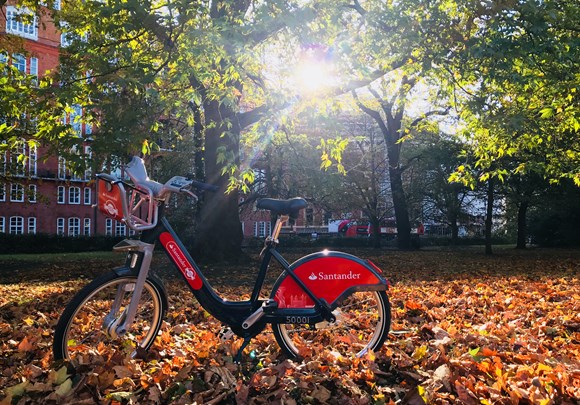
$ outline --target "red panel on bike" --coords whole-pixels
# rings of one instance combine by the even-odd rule
[[[167,232],[163,232],[159,237],[159,239],[166,250],[186,279],[189,284],[195,291],[202,287],[203,283],[201,279],[197,274],[193,266],[189,261],[182,250],[174,239],[171,234]]]
[[[103,214],[118,221],[123,220],[123,202],[124,194],[118,184],[113,184],[102,179],[98,179],[98,208]]]
[[[294,272],[307,287],[318,297],[331,304],[350,288],[360,286],[373,286],[377,290],[376,286],[386,286],[385,281],[381,279],[366,265],[345,255],[335,255],[317,257],[300,264],[294,268]],[[275,293],[274,299],[278,302],[278,308],[305,308],[314,306],[313,301],[295,281],[292,277],[286,276]]]

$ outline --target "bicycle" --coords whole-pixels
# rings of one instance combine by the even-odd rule
[[[108,174],[97,174],[99,210],[109,217],[122,222],[141,235],[137,238],[121,240],[113,249],[127,254],[125,265],[95,279],[79,291],[67,305],[55,328],[53,351],[55,360],[65,359],[78,364],[89,362],[90,356],[102,353],[104,348],[124,349],[134,357],[149,349],[158,335],[168,306],[167,294],[161,280],[149,272],[155,246],[158,242],[177,269],[202,308],[226,326],[220,338],[241,337],[243,341],[234,358],[237,363],[241,361],[243,349],[270,324],[278,345],[289,358],[305,358],[311,349],[320,345],[330,346],[344,356],[362,356],[381,347],[388,335],[391,320],[390,305],[387,294],[388,284],[380,269],[370,261],[349,254],[326,250],[308,255],[291,264],[276,250],[282,226],[308,204],[301,198],[283,200],[264,198],[256,203],[257,208],[271,211],[277,218],[272,233],[265,240],[261,263],[250,298],[244,301],[229,301],[221,298],[211,286],[170,225],[164,214],[165,205],[172,193],[184,193],[197,200],[196,192],[215,192],[218,187],[176,175],[164,184],[149,179],[143,160],[136,156],[124,169],[133,184]],[[283,269],[267,299],[260,298],[268,269],[273,258]]]

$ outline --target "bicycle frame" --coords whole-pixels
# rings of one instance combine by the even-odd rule
[[[222,299],[214,290],[173,229],[162,213],[161,207],[158,224],[152,229],[143,232],[139,241],[125,240],[115,247],[115,251],[128,251],[127,267],[140,269],[132,299],[123,320],[117,324],[109,325],[109,334],[113,336],[124,333],[133,320],[144,283],[148,273],[155,244],[159,242],[172,262],[180,272],[192,292],[202,307],[214,317],[228,326],[238,336],[249,339],[260,333],[268,323],[301,323],[313,325],[324,321],[332,323],[336,320],[332,312],[333,306],[313,292],[292,267],[300,268],[300,260],[297,266],[289,264],[276,249],[278,238],[282,225],[288,220],[288,216],[279,216],[272,235],[265,242],[261,264],[249,301],[230,301]],[[290,307],[278,308],[277,295],[277,287],[273,290],[271,299],[259,299],[269,266],[272,259],[276,260],[284,269],[283,274],[289,275],[295,294],[297,289],[308,297],[309,306],[300,308]],[[365,286],[370,290],[386,290],[388,282],[370,268],[369,270],[378,281],[375,286]],[[359,289],[354,284],[344,295]]]

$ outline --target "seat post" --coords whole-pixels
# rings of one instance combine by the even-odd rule
[[[279,235],[281,231],[283,225],[288,221],[289,217],[288,215],[279,215],[277,219],[271,236],[273,241],[277,243],[278,241]]]

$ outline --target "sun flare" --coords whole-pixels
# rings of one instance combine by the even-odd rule
[[[304,61],[297,66],[295,73],[295,78],[298,88],[305,93],[315,93],[331,85],[333,80],[332,77],[332,73],[329,67],[324,62],[310,61]]]
[[[328,49],[321,47],[313,47],[303,50],[298,62],[294,69],[294,81],[298,91],[304,94],[313,95],[331,87],[336,84],[336,75],[333,65],[329,59],[329,54]]]

